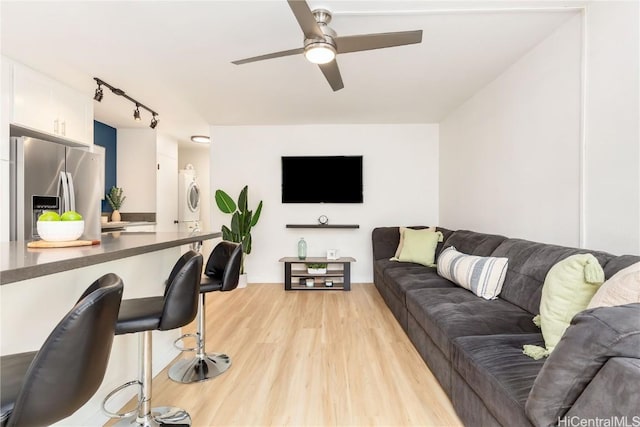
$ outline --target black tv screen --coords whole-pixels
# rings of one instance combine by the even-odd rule
[[[282,157],[282,203],[363,203],[362,156],[294,156],[290,157]]]

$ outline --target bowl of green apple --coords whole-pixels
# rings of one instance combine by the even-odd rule
[[[56,212],[52,211],[44,211],[38,218],[37,225],[37,231],[42,240],[55,242],[76,240],[81,236],[84,231],[84,221],[82,216],[78,213],[74,211],[67,211],[60,215]]]

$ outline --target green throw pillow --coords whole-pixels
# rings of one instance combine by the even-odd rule
[[[540,307],[539,324],[541,328],[546,348],[526,344],[522,352],[536,360],[549,355],[558,343],[574,316],[579,312],[584,310],[604,280],[604,272],[597,259],[592,254],[577,254],[560,261],[553,266],[547,274],[543,286]],[[534,318],[535,323],[539,320]]]
[[[435,252],[438,242],[443,242],[443,234],[440,232],[435,232],[428,229],[417,230],[406,228],[403,234],[403,245],[398,257],[391,258],[391,260],[403,262],[411,262],[420,264],[431,267],[435,267]]]

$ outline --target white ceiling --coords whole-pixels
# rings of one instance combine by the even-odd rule
[[[302,46],[302,32],[285,0],[245,1],[45,1],[1,1],[1,53],[92,95],[95,88],[94,76],[106,81],[159,113],[159,129],[185,142],[191,134],[209,134],[209,125],[238,125],[370,123],[435,123],[487,84],[574,14],[582,3],[567,1],[501,2],[367,1],[309,0],[310,8],[325,7],[334,13],[331,27],[340,35],[423,29],[422,44],[340,55],[338,62],[346,88],[334,94],[318,68],[299,55],[237,66],[230,61]],[[95,118],[114,127],[135,127],[132,103],[106,90],[102,103],[95,103]],[[141,126],[147,126],[151,116],[143,109]]]

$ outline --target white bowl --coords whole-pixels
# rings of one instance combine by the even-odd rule
[[[37,230],[40,237],[46,241],[71,241],[76,240],[81,236],[84,231],[84,220],[78,221],[37,221]]]

